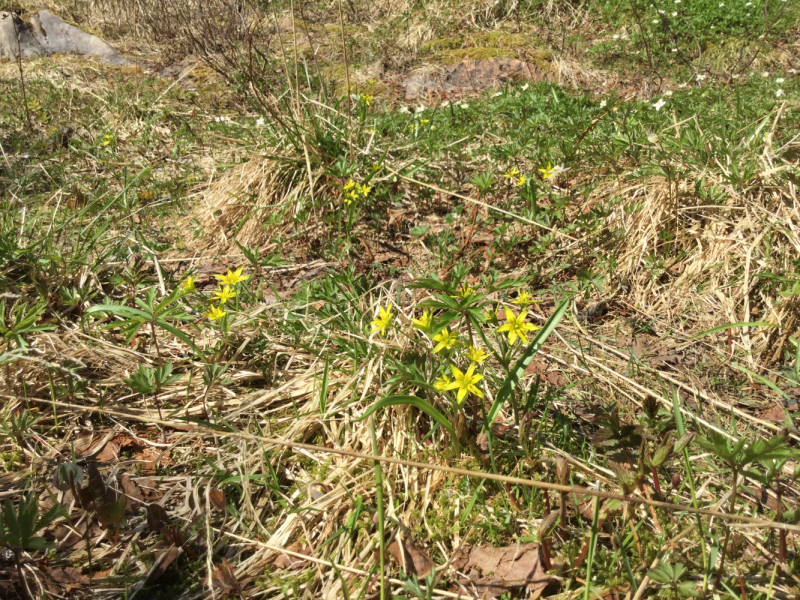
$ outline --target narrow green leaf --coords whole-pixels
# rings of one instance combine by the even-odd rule
[[[697,339],[716,332],[734,328],[753,326],[766,327],[779,327],[779,324],[764,322],[738,322],[740,323],[727,324],[712,328],[690,338],[691,339]]]
[[[194,342],[191,337],[190,337],[184,332],[163,320],[157,320],[156,324],[160,327],[171,333],[186,344],[196,352],[198,356],[203,357],[204,353]]]
[[[104,313],[109,313],[129,319],[142,319],[149,322],[150,317],[144,312],[138,309],[130,307],[118,305],[95,305],[86,310],[85,314]]]
[[[356,422],[361,421],[367,418],[377,411],[390,406],[401,405],[408,405],[413,406],[424,412],[439,423],[448,433],[457,455],[460,454],[460,446],[458,438],[452,426],[444,415],[431,405],[420,398],[413,396],[389,396],[372,404],[367,410],[363,416],[356,420]]]
[[[730,366],[747,374],[757,380],[761,383],[765,385],[777,393],[787,400],[791,400],[791,398],[773,382],[753,372],[742,366],[732,362]]]

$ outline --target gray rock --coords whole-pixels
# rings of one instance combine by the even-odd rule
[[[50,55],[58,53],[73,53],[96,56],[102,62],[114,65],[131,65],[136,63],[121,56],[119,52],[99,37],[89,34],[65,22],[57,16],[44,9],[37,12],[31,19],[29,25],[11,13],[0,11],[0,61],[16,59],[20,51],[23,57]]]

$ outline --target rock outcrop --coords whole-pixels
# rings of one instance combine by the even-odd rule
[[[46,10],[39,10],[27,23],[11,12],[0,12],[0,61],[15,60],[20,54],[24,58],[49,55],[60,53],[73,53],[95,56],[104,63],[115,65],[130,65],[134,63],[120,55],[118,51],[100,38],[71,25]]]

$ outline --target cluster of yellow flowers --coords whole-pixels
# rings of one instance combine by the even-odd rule
[[[554,166],[549,162],[547,167],[539,170],[542,174],[542,178],[546,181],[553,181],[560,175],[570,170],[561,164]],[[512,167],[505,172],[503,176],[506,181],[511,181],[516,187],[520,187],[526,184],[528,181],[527,177],[523,173],[522,175],[517,167]]]
[[[452,364],[450,368],[454,379],[450,380],[449,376],[445,374],[433,384],[436,389],[442,391],[458,389],[457,402],[460,407],[469,393],[483,398],[483,393],[475,385],[485,376],[475,372],[477,365],[484,363],[489,355],[482,346],[468,345],[466,357],[471,363],[465,373]],[[506,323],[497,328],[498,333],[507,333],[508,344],[513,345],[518,338],[527,345],[529,341],[527,334],[541,328],[526,321],[528,311],[527,306],[538,302],[526,290],[521,290],[513,303],[524,309],[517,315],[508,307],[504,307]],[[460,345],[458,332],[451,331],[449,327],[445,327],[431,338],[436,343],[432,353],[437,354],[445,350],[449,351]],[[370,322],[373,327],[370,333],[385,335],[386,329],[390,327],[394,316],[392,303],[390,301],[386,308],[379,306],[377,317]],[[412,328],[426,333],[430,333],[433,320],[432,310],[424,309],[420,317],[412,320]],[[476,291],[465,284],[458,289],[456,298],[465,298]],[[487,322],[491,324],[498,324],[497,312],[487,308],[485,315]]]
[[[209,320],[214,321],[223,317],[228,313],[224,309],[227,301],[237,296],[239,292],[235,291],[235,286],[240,283],[245,281],[250,277],[242,274],[243,266],[234,271],[228,269],[226,275],[213,275],[219,280],[218,289],[213,292],[212,299],[217,301],[217,305],[211,304],[208,312],[204,314]],[[180,285],[183,290],[187,293],[195,290],[196,276],[188,276]]]
[[[346,205],[350,205],[354,201],[358,199],[359,195],[365,198],[369,195],[372,190],[372,187],[366,184],[357,184],[350,178],[347,183],[343,186],[344,192],[344,201]]]
[[[503,175],[506,181],[512,181],[516,187],[521,187],[527,183],[527,178],[524,174],[520,174],[518,167],[513,167],[506,171]]]

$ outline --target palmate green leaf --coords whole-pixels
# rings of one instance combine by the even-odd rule
[[[544,343],[554,330],[564,315],[568,306],[568,301],[564,300],[549,318],[543,327],[538,331],[536,336],[528,346],[509,372],[488,413],[482,431],[487,432],[493,424],[506,401],[524,374],[525,370]]]
[[[690,581],[686,581],[681,583],[677,587],[678,593],[683,596],[690,596],[695,597],[700,595],[695,584]]]
[[[454,429],[445,416],[434,407],[419,397],[413,396],[402,396],[389,396],[377,401],[370,406],[362,417],[356,420],[356,422],[361,421],[367,418],[377,411],[390,406],[401,405],[409,405],[419,409],[435,420],[446,430],[449,435],[455,450],[456,455],[460,455],[460,446],[459,441]]]
[[[426,289],[435,290],[443,292],[447,292],[451,291],[451,285],[436,278],[420,278],[409,283],[406,287],[412,289]]]

